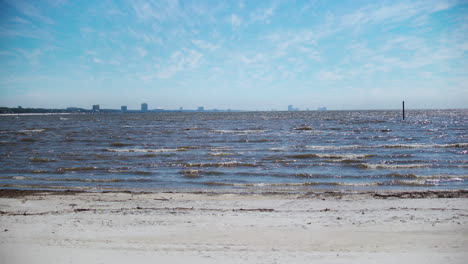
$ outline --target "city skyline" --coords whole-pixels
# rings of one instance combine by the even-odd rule
[[[405,100],[412,109],[468,108],[468,27],[466,22],[468,2],[455,0],[395,1],[314,1],[310,0],[242,1],[112,0],[95,2],[91,1],[47,0],[41,1],[19,0],[0,0],[0,107],[15,107],[19,105],[26,107],[66,108],[70,106],[86,108],[98,103],[112,109],[118,109],[125,104],[130,109],[141,109],[141,103],[146,101],[156,109],[198,109],[202,104],[206,109],[283,110],[288,104],[300,109],[326,107],[336,110],[375,109],[399,109],[401,101]]]

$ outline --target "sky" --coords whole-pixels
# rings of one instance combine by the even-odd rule
[[[139,109],[141,103],[146,102],[150,109],[160,108],[169,109],[194,109],[202,105],[207,109],[286,110],[288,105],[303,109],[316,110],[319,106],[337,110],[358,109],[399,109],[404,99],[408,109],[445,108],[468,108],[468,1],[437,0],[385,1],[338,0],[334,1],[306,0],[249,1],[183,0],[108,0],[97,1],[44,0],[0,0],[0,106],[14,107],[18,106],[54,108],[76,107],[91,108],[93,104],[100,104],[101,108],[118,108],[125,104],[130,109]]]

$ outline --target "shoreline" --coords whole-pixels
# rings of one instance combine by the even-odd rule
[[[290,190],[282,191],[275,190],[235,189],[160,189],[152,191],[132,189],[117,189],[111,190],[107,189],[97,190],[88,190],[72,189],[66,188],[62,190],[38,189],[9,189],[0,188],[0,198],[21,198],[26,196],[49,195],[74,195],[86,193],[116,193],[126,193],[136,195],[155,194],[162,193],[195,194],[218,195],[228,194],[239,195],[277,195],[281,196],[300,195],[317,198],[342,196],[367,196],[371,198],[379,198],[384,199],[389,198],[412,199],[437,198],[468,198],[468,189],[462,189],[428,190],[411,190],[407,189],[397,190],[350,190],[328,189],[301,190],[295,191]]]

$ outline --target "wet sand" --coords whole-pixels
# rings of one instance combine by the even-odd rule
[[[347,193],[335,192],[283,193],[221,193],[203,192],[181,193],[169,192],[147,193],[116,192],[98,193],[72,191],[66,192],[56,192],[0,190],[0,263],[140,263],[361,263],[464,263],[468,257],[468,191],[382,192]]]

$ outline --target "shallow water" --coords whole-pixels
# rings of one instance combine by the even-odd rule
[[[236,189],[241,188],[286,190],[298,190],[318,188],[349,189],[464,189],[468,187],[468,110],[427,110],[423,111],[408,111],[406,120],[402,121],[400,111],[248,112],[226,113],[151,113],[8,116],[0,116],[0,188],[89,188],[95,190],[110,188],[118,188],[148,190],[155,189]]]

